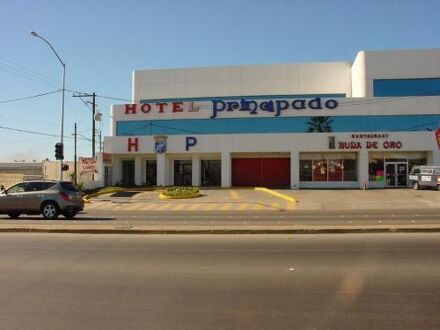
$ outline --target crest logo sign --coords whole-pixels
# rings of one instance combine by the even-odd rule
[[[155,144],[155,149],[156,153],[161,154],[166,152],[167,148],[167,136],[163,135],[156,135],[158,136],[154,136]]]

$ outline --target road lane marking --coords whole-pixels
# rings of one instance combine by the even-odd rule
[[[174,208],[171,209],[174,211],[176,211],[184,209],[188,206],[187,205],[186,203],[180,203],[176,205],[175,204]]]
[[[285,200],[292,203],[296,203],[296,199],[287,195],[283,194],[273,190],[267,188],[257,187],[255,188],[253,188],[257,191],[261,191],[272,195]]]
[[[240,198],[237,192],[233,190],[229,190],[230,196],[234,199],[238,199]]]

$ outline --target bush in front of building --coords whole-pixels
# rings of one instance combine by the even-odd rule
[[[160,193],[160,198],[165,199],[181,199],[199,197],[201,196],[201,194],[198,187],[168,187]]]

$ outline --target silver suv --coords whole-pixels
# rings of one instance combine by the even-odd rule
[[[84,204],[81,193],[77,189],[71,182],[63,181],[28,181],[21,182],[0,191],[0,214],[7,214],[12,218],[16,218],[23,214],[42,214],[44,218],[52,220],[57,218],[62,213],[66,219],[72,219],[78,212],[83,210]]]

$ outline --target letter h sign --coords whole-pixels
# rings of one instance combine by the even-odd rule
[[[128,138],[128,152],[130,152],[135,151],[133,152],[138,152],[139,141],[137,137],[135,138]],[[135,150],[132,150],[133,149]]]

